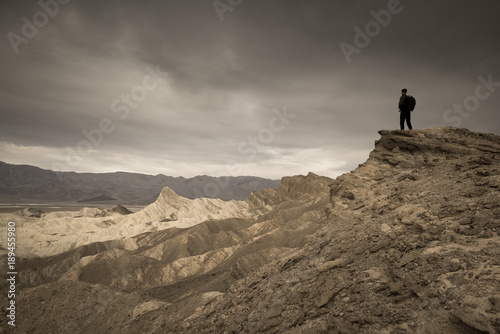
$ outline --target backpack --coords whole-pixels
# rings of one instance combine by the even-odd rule
[[[408,95],[410,96],[407,96],[407,106],[409,111],[413,111],[415,109],[416,103],[416,99],[412,96]]]

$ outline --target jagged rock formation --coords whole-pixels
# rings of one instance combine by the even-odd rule
[[[198,198],[193,200],[181,197],[166,186],[156,201],[138,212],[129,214],[121,208],[108,210],[96,208],[83,208],[76,212],[67,211],[51,212],[46,214],[28,209],[16,213],[0,215],[0,221],[2,228],[6,227],[8,221],[15,221],[18,229],[18,237],[31,242],[18,245],[18,252],[25,257],[44,257],[56,255],[80,247],[94,243],[115,240],[127,245],[127,249],[136,249],[135,240],[129,238],[143,233],[167,229],[175,227],[186,228],[210,219],[239,218],[253,215],[254,211],[247,202],[239,201],[223,201],[219,199]]]
[[[26,274],[19,297],[18,330],[29,332],[90,333],[359,333],[397,334],[408,333],[500,333],[500,140],[498,136],[451,128],[437,128],[426,130],[402,131],[383,131],[367,161],[355,170],[334,180],[314,175],[283,178],[279,188],[254,192],[245,204],[252,214],[237,217],[213,217],[191,227],[151,231],[124,239],[84,245],[56,256],[22,262],[23,270]],[[139,219],[169,219],[170,211],[161,212],[153,206]],[[178,199],[177,208],[183,208],[182,199]],[[165,198],[171,197],[170,190],[165,190]],[[126,248],[125,241],[134,246]]]
[[[125,207],[121,205],[117,205],[117,206],[109,210],[112,212],[116,212],[122,215],[125,215],[133,213]]]

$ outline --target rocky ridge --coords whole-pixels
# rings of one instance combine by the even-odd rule
[[[472,132],[462,129],[440,128],[420,131],[380,131],[381,137],[367,162],[354,171],[337,178],[331,185],[331,201],[327,208],[329,223],[310,238],[304,248],[264,266],[230,288],[226,294],[180,323],[174,332],[190,331],[200,333],[226,332],[255,333],[465,333],[500,333],[500,193],[500,137]]]
[[[403,131],[383,131],[367,161],[356,169],[333,180],[312,174],[284,178],[278,188],[255,191],[245,204],[255,210],[250,217],[210,219],[188,228],[152,231],[127,239],[138,247],[130,249],[117,244],[90,244],[57,256],[24,263],[24,270],[34,275],[46,267],[46,275],[33,280],[26,279],[19,297],[19,329],[29,332],[90,333],[365,333],[393,334],[414,333],[500,333],[500,140],[498,136],[451,128],[437,128],[425,130]]]
[[[168,229],[175,227],[186,228],[197,224],[205,220],[214,219],[237,218],[251,216],[255,214],[248,202],[240,201],[223,201],[219,199],[200,198],[191,200],[179,196],[169,188],[165,187],[160,194],[157,200],[140,211],[135,213],[131,213],[123,207],[118,206],[113,209],[83,208],[77,212],[65,211],[58,211],[45,214],[40,211],[27,209],[15,213],[0,215],[1,233],[6,233],[7,221],[15,221],[18,231],[18,238],[31,241],[19,245],[17,254],[32,258],[52,256],[80,247],[94,243],[115,240],[126,244],[126,249],[133,249],[137,247],[130,237],[143,233]]]

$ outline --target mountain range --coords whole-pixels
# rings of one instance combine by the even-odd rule
[[[222,177],[198,176],[193,178],[173,177],[160,174],[155,176],[143,174],[122,172],[108,173],[92,173],[56,172],[26,165],[14,165],[0,162],[0,202],[5,204],[34,203],[98,203],[130,205],[144,205],[154,202],[163,188],[167,186],[183,197],[192,198],[206,197],[211,198],[219,198],[223,200],[246,200],[253,190],[260,190],[266,188],[273,188],[279,186],[279,180],[271,180],[252,176]]]
[[[27,210],[0,214],[0,233],[6,236],[8,222],[16,222],[16,331],[24,333],[264,333],[403,334],[500,334],[500,136],[447,127],[409,131],[382,131],[367,161],[351,172],[333,179],[313,174],[283,177],[279,187],[254,191],[246,201],[226,201],[204,198],[186,199],[166,186],[154,202],[134,214],[122,209],[85,208],[77,212],[62,211],[32,215]],[[7,247],[0,238],[0,265],[7,266]],[[0,332],[10,329],[5,316],[0,319]],[[0,291],[8,291],[8,281],[1,280]],[[2,307],[6,307],[8,300],[6,292],[2,296]]]

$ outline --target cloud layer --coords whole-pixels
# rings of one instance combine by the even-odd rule
[[[196,175],[254,175],[272,178],[310,172],[331,176],[347,172],[366,159],[379,129],[397,129],[399,125],[397,103],[401,88],[406,87],[418,100],[413,116],[414,127],[455,126],[500,134],[498,106],[500,101],[500,49],[495,35],[500,25],[495,16],[500,7],[497,1],[487,1],[481,5],[448,0],[437,3],[403,0],[362,2],[344,1],[243,1],[225,12],[217,11],[213,1],[69,1],[43,0],[39,2],[4,1],[0,6],[2,33],[0,95],[1,100],[0,159],[7,162],[37,165],[43,168],[98,172],[119,170],[190,177]],[[39,25],[32,37],[26,38],[27,22]],[[482,98],[473,99],[484,80],[491,82],[490,86],[479,89]],[[25,39],[25,43],[14,44],[12,34]],[[340,43],[355,51],[347,55]],[[286,111],[290,117],[277,117]]]

